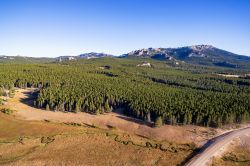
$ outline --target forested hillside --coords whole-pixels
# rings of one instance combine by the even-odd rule
[[[239,71],[235,69],[229,69],[190,65],[186,64],[180,65],[175,65],[167,62],[138,58],[102,58],[98,59],[82,60],[47,64],[21,64],[23,63],[11,64],[8,63],[0,65],[0,95],[9,95],[7,90],[16,87],[22,88],[31,87],[40,88],[33,106],[37,107],[41,107],[47,110],[55,111],[86,112],[97,114],[114,111],[118,108],[122,109],[126,115],[135,117],[160,124],[163,122],[169,124],[193,124],[207,126],[219,127],[224,124],[233,123],[242,123],[250,120],[250,80],[247,71]],[[239,74],[239,78],[223,77],[217,73]],[[145,59],[151,66],[143,66]]]

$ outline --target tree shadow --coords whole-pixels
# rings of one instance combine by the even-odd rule
[[[32,91],[28,92],[21,92],[26,96],[28,96],[24,98],[20,98],[20,102],[31,107],[37,108],[34,106],[34,100],[37,99],[38,93],[38,91]]]
[[[126,115],[117,113],[118,114],[117,117],[124,120],[136,123],[140,125],[145,125],[149,127],[154,127],[154,124],[149,122],[148,122],[138,119],[131,117],[127,117]]]
[[[144,125],[150,127],[154,127],[154,123],[145,121],[140,119],[135,118],[130,116],[125,115],[123,112],[123,108],[120,108],[113,110],[113,113],[117,114],[116,117],[117,117],[124,120],[136,123],[140,125]],[[33,90],[35,91],[22,92],[22,95],[23,93],[25,97],[24,98],[20,98],[20,102],[31,107],[36,108],[38,108],[34,106],[34,100],[36,100],[37,99],[39,90]],[[93,115],[95,115],[94,113],[90,112],[85,112]],[[66,111],[61,111],[67,113],[69,113]]]

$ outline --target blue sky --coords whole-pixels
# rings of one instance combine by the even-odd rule
[[[244,55],[250,55],[250,0],[0,0],[0,55],[14,55],[43,57],[46,56],[76,55],[87,52],[104,52],[119,55],[137,49],[151,47],[175,47],[199,44],[210,44],[220,48]]]

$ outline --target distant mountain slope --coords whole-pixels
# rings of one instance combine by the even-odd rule
[[[174,48],[152,48],[137,50],[124,55],[126,57],[132,56],[137,57],[146,57],[154,59],[163,60],[178,61],[182,61],[194,64],[209,65],[210,65],[235,68],[249,67],[250,65],[250,57],[239,55],[220,49],[217,48],[210,45],[197,45],[193,46]]]
[[[92,53],[87,53],[81,54],[77,56],[61,56],[57,58],[56,57],[57,61],[61,62],[64,61],[68,61],[82,59],[89,59],[98,58],[109,57],[113,57],[113,55],[103,53],[99,53],[91,52]]]
[[[0,55],[0,63],[48,63],[53,62],[56,60],[53,58],[45,58],[47,57],[39,58],[32,57],[16,56],[10,56]]]
[[[183,63],[197,65],[213,66],[217,66],[221,67],[245,69],[250,70],[250,57],[236,54],[214,47],[210,45],[196,45],[192,46],[183,47],[175,48],[151,48],[136,50],[119,57],[122,58],[130,57],[149,58],[159,60],[167,61],[176,65],[185,64]],[[77,56],[62,56],[55,58],[39,58],[16,56],[0,56],[0,63],[47,63],[56,62],[75,61],[81,59],[106,58],[104,57],[116,57],[109,54],[92,52],[88,53],[81,54]]]
[[[87,53],[79,55],[78,57],[83,58],[89,59],[94,58],[110,57],[114,56],[112,55],[103,53],[99,53],[91,52],[92,53]]]

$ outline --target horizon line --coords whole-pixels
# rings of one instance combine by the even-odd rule
[[[118,55],[118,54],[109,53],[104,51],[103,52],[93,51],[86,51],[82,53],[72,55],[68,55],[52,56],[33,56],[35,55],[30,56],[18,54],[16,55],[12,55],[0,54],[0,57],[6,56],[7,57],[22,57],[39,58],[49,58],[53,59],[52,58],[64,57],[71,56],[69,57],[74,57],[78,56],[82,54],[95,53],[106,54],[117,57],[124,55],[136,50],[139,50],[153,48],[153,49],[160,48],[170,49],[173,48],[173,49],[176,48],[180,48],[196,46],[211,46],[211,47],[226,51],[228,52],[242,56],[245,56],[250,57],[250,55],[246,55],[240,54],[230,51],[226,50],[227,49],[222,49],[210,44],[193,44],[195,45],[190,45],[174,47],[146,47],[137,49],[133,49],[133,50],[126,52],[128,53],[123,53]]]

